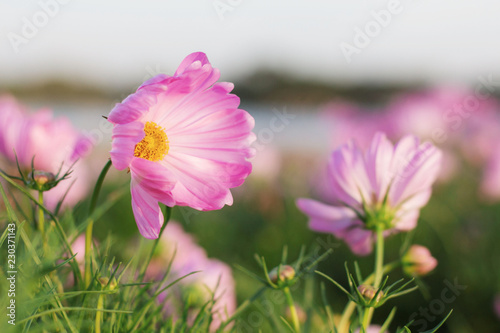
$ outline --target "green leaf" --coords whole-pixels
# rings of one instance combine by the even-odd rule
[[[292,333],[296,333],[295,331],[285,318],[282,316],[280,316],[280,319],[286,328],[288,328],[288,330]]]
[[[327,275],[321,272],[317,271],[314,272],[322,276],[331,282],[335,285],[349,297],[349,299],[352,299],[352,295],[344,288],[337,282]]]
[[[421,333],[433,333],[437,331],[444,323],[446,321],[453,311],[453,308],[442,321],[435,327],[434,328],[427,331]]]
[[[393,319],[395,315],[396,311],[396,307],[394,307],[391,311],[389,315],[382,326],[380,330],[380,333],[383,333],[387,331],[389,326]]]

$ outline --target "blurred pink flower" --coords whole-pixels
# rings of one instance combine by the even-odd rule
[[[494,99],[481,99],[476,96],[474,92],[468,89],[460,87],[441,87],[423,91],[404,94],[397,97],[388,107],[388,113],[399,136],[409,133],[416,135],[424,139],[431,139],[438,143],[445,143],[449,144],[459,138],[465,132],[474,119],[490,115],[498,106]]]
[[[484,197],[488,200],[492,201],[500,199],[500,150],[497,146],[497,151],[493,153],[486,165],[486,166],[483,172],[483,176],[480,187],[480,191],[483,197]]]
[[[321,117],[329,124],[331,129],[330,136],[332,149],[335,149],[350,140],[354,140],[359,147],[363,149],[368,148],[375,133],[380,131],[385,133],[392,137],[392,123],[387,118],[386,114],[378,111],[368,110],[363,110],[360,106],[345,102],[334,102],[325,106],[322,112]]]
[[[500,140],[500,116],[498,112],[500,110],[500,106],[495,104],[490,106],[492,107],[491,112],[484,112],[476,114],[466,121],[468,125],[460,140],[460,147],[465,158],[474,165],[482,165],[489,160],[491,155],[495,154]]]
[[[71,248],[74,255],[75,253],[75,258],[81,272],[84,273],[85,257],[85,234],[80,234],[71,244]],[[64,283],[65,288],[72,288],[75,284],[74,275],[70,273],[69,266],[67,266],[68,270],[68,274],[66,279]],[[98,245],[99,243],[93,238],[93,244]],[[57,262],[62,263],[63,261],[62,259]],[[69,258],[70,253],[67,253]]]
[[[83,267],[85,258],[85,234],[81,234],[81,235],[77,237],[71,245],[72,250],[74,254],[76,254],[75,258],[79,265]]]
[[[498,319],[500,320],[500,294],[497,294],[494,299],[494,305],[493,303],[495,313]]]
[[[204,249],[197,245],[193,237],[184,231],[180,224],[170,220],[160,240],[160,249],[159,256],[153,259],[147,270],[147,277],[152,280],[157,280],[163,277],[166,268],[171,259],[174,258],[169,278],[167,284],[179,278],[195,271],[199,272],[187,277],[159,296],[159,302],[164,304],[165,311],[168,315],[175,316],[180,315],[185,306],[186,294],[192,299],[198,300],[200,306],[209,301],[213,292],[216,299],[213,309],[213,320],[210,330],[214,330],[236,310],[236,303],[235,285],[231,269],[228,265],[216,259],[208,258]]]
[[[88,153],[91,147],[90,141],[75,129],[67,118],[61,117],[54,119],[51,111],[47,109],[42,109],[30,115],[13,97],[0,97],[0,112],[2,116],[0,120],[0,154],[4,155],[10,162],[11,168],[15,165],[16,155],[22,169],[26,172],[31,169],[31,162],[34,155],[34,165],[35,169],[56,174],[61,167],[63,173],[69,169],[71,165]],[[71,187],[64,201],[64,205],[73,205],[85,196],[88,190],[88,174],[86,166],[79,162],[74,165],[71,178],[60,183],[54,188],[44,194],[45,204],[52,210],[62,198],[71,185]]]
[[[202,211],[219,209],[226,205],[231,205],[233,201],[230,189],[242,184],[251,171],[251,163],[246,160],[254,154],[250,145],[256,137],[253,133],[254,119],[245,111],[238,108],[240,99],[231,93],[234,84],[224,82],[216,83],[220,75],[218,70],[212,67],[204,53],[193,53],[185,58],[173,76],[161,74],[143,83],[136,92],[128,97],[111,111],[108,119],[113,125],[111,159],[117,170],[129,169],[131,174],[132,207],[139,230],[144,237],[152,239],[157,238],[163,222],[163,216],[158,204],[188,206]]]
[[[382,327],[378,325],[371,325],[364,331],[367,333],[379,333]],[[358,328],[355,332],[355,333],[359,333],[361,332],[361,328]],[[385,332],[387,332],[386,330]]]
[[[332,233],[337,237],[345,240],[353,252],[359,255],[369,254],[372,250],[374,231],[377,225],[384,225],[386,235],[395,232],[412,230],[416,225],[420,210],[430,198],[432,185],[439,171],[441,159],[441,151],[428,142],[422,143],[414,136],[405,136],[394,146],[383,133],[376,133],[370,147],[365,153],[352,141],[335,150],[330,157],[326,182],[330,183],[330,205],[309,199],[299,199],[296,204],[310,218],[309,223],[310,228],[319,232]]]
[[[264,180],[270,182],[274,181],[278,178],[280,174],[282,161],[282,157],[280,152],[278,148],[271,146],[265,146],[265,148],[257,152],[254,158],[251,160],[252,164],[252,173],[251,177]]]
[[[438,263],[438,261],[433,257],[431,253],[426,247],[419,245],[412,245],[406,253],[402,258],[403,269],[405,273],[411,276],[423,276],[434,270]]]

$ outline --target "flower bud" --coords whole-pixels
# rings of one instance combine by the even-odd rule
[[[32,189],[39,191],[47,191],[57,185],[56,178],[55,180],[55,175],[53,173],[37,170],[32,171],[34,172],[29,173],[29,184]]]
[[[269,274],[269,277],[272,283],[278,284],[283,282],[287,282],[291,280],[295,277],[295,272],[294,268],[288,265],[285,265],[281,266],[279,277],[278,276],[278,271],[279,267],[276,267],[271,270]]]
[[[426,247],[419,245],[412,245],[405,255],[403,256],[402,261],[403,269],[405,273],[411,276],[423,276],[427,274],[433,270],[437,265],[437,260],[432,256],[430,252]]]
[[[98,279],[102,287],[104,288],[107,286],[108,289],[110,290],[114,290],[116,287],[117,286],[117,282],[115,278],[112,279],[111,282],[110,282],[108,277],[101,277]]]
[[[376,294],[378,295],[374,301],[379,302],[383,296],[383,292],[381,290],[378,294],[377,293],[378,289],[373,287],[373,286],[363,284],[358,287],[358,289],[361,294],[367,301],[372,301],[374,298]]]

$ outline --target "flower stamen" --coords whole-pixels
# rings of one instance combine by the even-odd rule
[[[155,162],[161,160],[168,154],[169,148],[169,141],[164,129],[160,126],[154,122],[147,122],[144,126],[145,137],[138,143],[136,144],[134,152],[134,156],[145,159]]]

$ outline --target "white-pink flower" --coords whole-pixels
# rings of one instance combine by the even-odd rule
[[[330,157],[326,182],[331,192],[327,197],[333,200],[327,204],[311,199],[299,199],[296,204],[310,218],[309,223],[310,228],[319,232],[331,233],[347,242],[353,252],[359,255],[365,255],[371,252],[373,243],[374,231],[378,228],[385,230],[385,234],[413,229],[416,225],[420,210],[429,200],[431,193],[431,187],[439,172],[442,152],[429,142],[422,143],[414,136],[405,136],[394,146],[383,133],[376,133],[369,148],[364,152],[352,141],[335,150]]]
[[[185,58],[173,76],[161,74],[143,83],[136,92],[114,107],[107,119],[113,124],[111,161],[118,170],[129,169],[131,176],[132,207],[139,230],[144,237],[153,239],[158,237],[163,221],[163,216],[158,204],[188,206],[202,211],[219,209],[226,205],[231,205],[233,201],[230,189],[242,184],[251,171],[251,164],[248,160],[255,152],[250,146],[256,136],[251,132],[254,126],[254,119],[245,111],[238,108],[240,99],[231,93],[234,84],[224,82],[216,83],[220,75],[218,70],[211,66],[205,54],[193,53]]]

